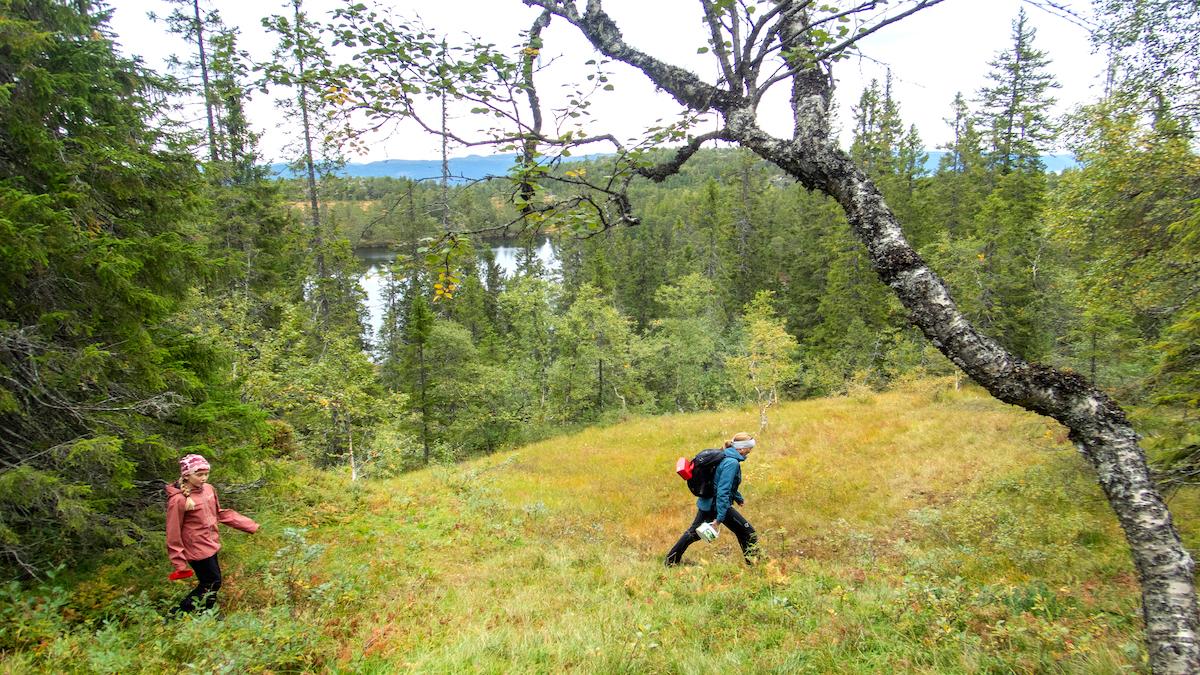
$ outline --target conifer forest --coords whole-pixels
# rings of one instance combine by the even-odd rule
[[[82,585],[97,568],[161,558],[163,487],[188,452],[209,457],[225,502],[279,509],[271,488],[312,472],[357,486],[470,463],[537,442],[648,418],[743,409],[767,438],[788,403],[880,393],[938,380],[953,393],[967,388],[1054,421],[1120,532],[1136,578],[1143,667],[1158,673],[1197,672],[1200,650],[1192,540],[1178,534],[1200,511],[1177,512],[1200,479],[1200,10],[1192,0],[1027,0],[1011,19],[1008,42],[944,108],[946,144],[924,141],[887,75],[840,95],[849,129],[836,129],[833,74],[870,54],[870,36],[960,0],[849,1],[707,0],[681,3],[679,26],[711,68],[694,72],[655,57],[653,46],[630,43],[599,0],[503,0],[529,19],[521,34],[467,40],[450,26],[425,26],[398,3],[263,3],[260,30],[270,37],[269,58],[246,45],[248,31],[227,21],[216,0],[160,0],[155,23],[182,46],[170,68],[155,69],[123,52],[109,22],[116,0],[0,0],[0,577],[0,623],[22,624],[48,606],[21,599],[51,578]],[[1050,19],[1078,22],[1108,66],[1091,99],[1062,113],[1054,106],[1061,81],[1037,27]],[[637,73],[680,110],[631,141],[611,134],[588,106],[609,91],[617,68]],[[357,176],[349,169],[378,132],[400,127],[422,130],[442,143],[441,171],[422,177]],[[448,157],[468,152],[511,156],[508,173],[486,177],[455,175]],[[562,59],[580,70],[575,88],[538,87],[542,71]],[[265,129],[287,129],[288,157],[265,156],[261,142]],[[779,104],[792,120],[785,135],[765,132],[758,115]],[[19,630],[0,628],[0,656],[36,648]],[[589,50],[563,53],[554,36],[569,34]],[[1052,154],[1074,157],[1065,170],[1046,168]],[[500,248],[517,253],[508,268],[496,258]]]

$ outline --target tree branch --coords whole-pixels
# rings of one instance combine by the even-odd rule
[[[728,132],[724,129],[710,132],[694,137],[685,145],[677,150],[674,157],[668,161],[651,167],[641,167],[634,165],[633,170],[639,175],[656,182],[660,182],[677,173],[686,162],[701,148],[702,144],[708,141],[726,138]]]
[[[905,11],[881,21],[876,24],[853,35],[829,48],[804,57],[803,62],[794,64],[782,70],[778,70],[762,85],[758,89],[755,98],[756,102],[771,86],[796,75],[815,63],[824,63],[829,59],[842,53],[864,38],[876,32],[884,27],[944,1],[945,0],[919,0],[917,4]],[[876,3],[872,2],[861,5],[853,11],[857,12],[872,8]],[[764,55],[773,49],[764,47]],[[804,29],[810,28],[806,21]]]
[[[600,0],[588,0],[586,15],[579,16],[574,3],[566,0],[523,0],[527,5],[541,7],[567,20],[579,29],[594,47],[604,55],[641,70],[653,79],[655,83],[682,105],[694,110],[727,109],[735,105],[741,98],[728,91],[709,84],[688,70],[666,63],[628,45],[614,21],[602,10]]]
[[[716,56],[724,78],[731,88],[736,87],[741,88],[741,83],[736,80],[734,70],[727,51],[725,47],[717,10],[713,4],[712,0],[700,0],[710,32],[710,38],[713,51]]]
[[[841,53],[862,39],[893,23],[908,17],[917,12],[939,4],[945,0],[920,0],[916,5],[909,9],[886,19],[860,32],[836,45],[817,54],[814,58],[818,61],[822,61],[834,55]]]
[[[747,82],[746,94],[754,99],[759,70],[762,62],[773,49],[778,23],[770,23],[776,16],[783,12],[784,17],[806,9],[813,0],[804,0],[800,2],[787,3],[781,2],[777,3],[755,21],[745,41],[741,55],[737,62],[738,76]],[[754,48],[763,29],[769,26],[767,33],[763,35],[760,49],[757,55],[754,54]]]

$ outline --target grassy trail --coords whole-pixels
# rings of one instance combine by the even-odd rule
[[[776,411],[744,468],[745,514],[760,532],[765,559],[753,569],[742,566],[735,539],[726,531],[715,544],[693,544],[680,568],[663,569],[662,557],[694,514],[694,500],[672,470],[675,457],[694,453],[756,423],[757,413],[732,411],[645,419],[559,438],[466,464],[352,486],[340,475],[298,469],[276,488],[264,538],[226,537],[225,621],[219,625],[201,617],[187,626],[217,643],[211,654],[190,653],[167,636],[159,660],[138,660],[138,670],[190,662],[198,670],[389,672],[620,672],[705,673],[717,671],[813,673],[1138,672],[1144,669],[1136,586],[1119,528],[1059,426],[967,390],[956,392],[930,382],[908,391],[786,404]],[[1197,495],[1183,492],[1171,504],[1191,549],[1197,543]],[[326,545],[303,562],[304,543],[279,536],[286,527],[306,527],[304,542]],[[134,620],[113,634],[133,649],[147,641]],[[9,667],[42,664],[30,651],[11,656]],[[237,651],[237,635],[254,635],[262,647]]]

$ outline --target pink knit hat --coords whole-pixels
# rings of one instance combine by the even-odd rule
[[[179,460],[181,478],[197,471],[204,470],[210,470],[210,466],[207,460],[199,454],[188,454]]]

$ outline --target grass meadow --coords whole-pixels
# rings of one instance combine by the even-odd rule
[[[68,573],[37,587],[8,585],[0,594],[0,672],[393,672],[806,673],[1118,673],[1146,671],[1136,579],[1118,526],[1085,466],[1057,424],[997,402],[977,390],[929,380],[892,392],[789,403],[771,411],[770,424],[743,468],[744,513],[760,533],[763,556],[756,567],[745,567],[732,534],[691,546],[681,567],[664,569],[661,558],[694,515],[694,499],[673,472],[674,461],[757,425],[757,411],[728,411],[638,419],[549,440],[473,462],[351,484],[348,475],[281,463],[268,488],[236,505],[265,524],[260,536],[224,532],[222,613],[164,622],[161,615],[188,587],[164,581],[169,569],[159,541],[114,553],[96,570]],[[1196,492],[1175,493],[1171,507],[1191,551],[1198,541]]]

